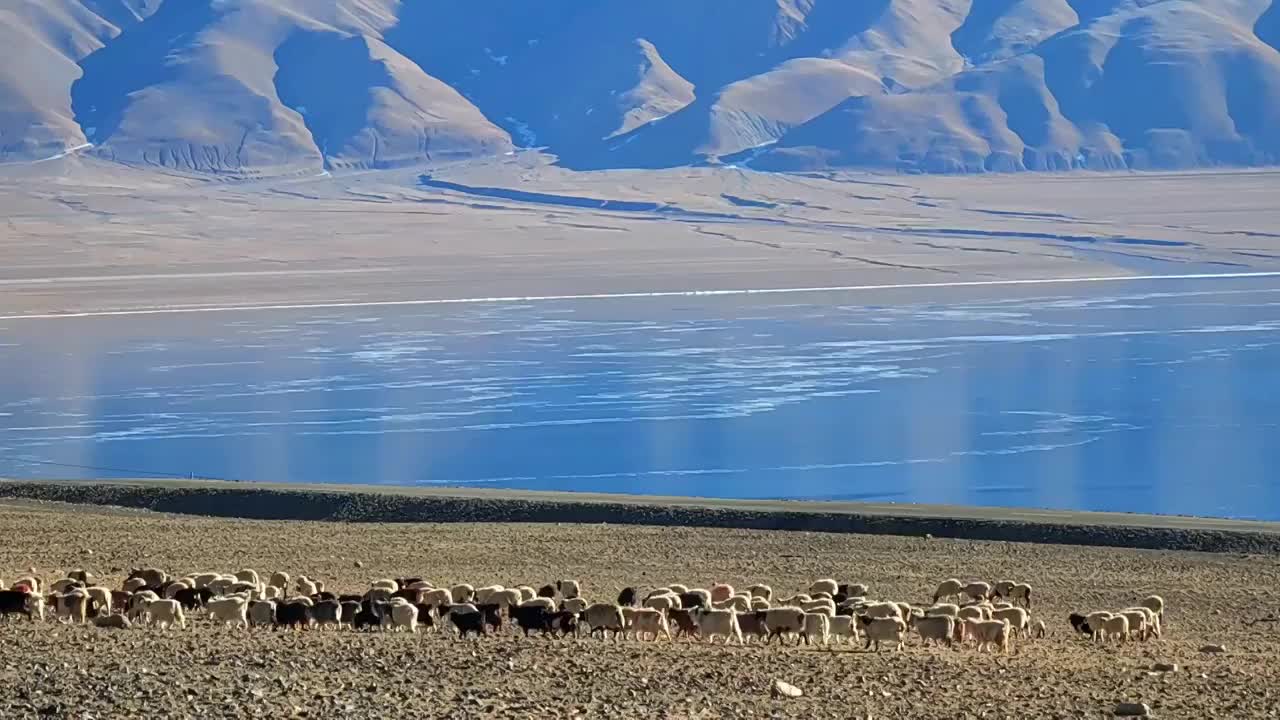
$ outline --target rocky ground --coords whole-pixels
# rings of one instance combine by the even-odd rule
[[[581,580],[588,598],[612,599],[623,585],[769,582],[777,591],[792,592],[825,575],[869,584],[875,596],[923,603],[943,576],[1029,580],[1038,594],[1035,613],[1050,625],[1048,639],[1017,642],[1008,656],[923,647],[914,639],[901,654],[865,652],[860,648],[728,647],[703,643],[524,639],[509,635],[464,641],[433,631],[418,635],[216,629],[200,618],[188,630],[106,630],[13,619],[0,623],[0,717],[384,718],[403,717],[692,717],[1057,718],[1110,717],[1118,702],[1146,702],[1154,716],[1168,718],[1280,717],[1280,623],[1250,622],[1280,609],[1280,558],[1272,555],[1206,554],[840,534],[572,524],[358,524],[210,519],[44,503],[11,502],[0,507],[0,574],[7,582],[33,567],[46,580],[82,566],[116,587],[130,567],[144,564],[178,572],[251,568],[319,577],[336,589],[358,590],[380,576],[417,574],[439,583],[541,584],[564,576]],[[1067,612],[1127,606],[1153,591],[1168,601],[1163,641],[1102,646],[1071,636]],[[776,678],[792,683],[805,693],[799,698],[772,698],[768,689]],[[1175,672],[1153,672],[1154,663],[1177,663]],[[1201,652],[1210,642],[1226,647],[1223,653]]]

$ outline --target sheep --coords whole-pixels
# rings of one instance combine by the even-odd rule
[[[256,586],[260,585],[260,577],[256,570],[250,569],[243,569],[234,573],[234,575],[237,581],[248,583]]]
[[[647,608],[630,608],[632,615],[630,625],[630,630],[638,640],[644,640],[646,634],[651,634],[654,641],[658,639],[659,634],[665,635],[668,640],[672,639],[669,627],[663,612],[658,610]]]
[[[975,581],[969,583],[962,588],[962,594],[974,600],[979,601],[988,599],[991,595],[992,589],[989,583],[981,581]]]
[[[556,583],[557,590],[563,599],[572,599],[580,596],[580,586],[577,580],[561,580]]]
[[[146,581],[140,578],[132,578],[125,581],[122,585],[122,590],[126,592],[132,593],[146,588]]]
[[[959,606],[949,603],[939,603],[925,609],[924,613],[925,617],[944,616],[953,618],[957,618],[960,610]]]
[[[475,589],[474,600],[477,604],[490,603],[492,597],[496,594],[506,589],[501,585],[492,585]]]
[[[1130,610],[1121,610],[1118,614],[1126,618],[1128,622],[1128,637],[1132,638],[1136,636],[1139,641],[1145,641],[1150,637],[1151,631],[1148,621],[1148,615],[1141,610]]]
[[[987,620],[983,621],[965,620],[963,633],[965,637],[974,639],[977,643],[977,648],[979,652],[988,647],[994,648],[998,647],[1001,653],[1009,650],[1010,626],[1008,620]]]
[[[836,608],[834,602],[829,599],[817,599],[801,605],[801,609],[808,613],[819,612],[830,617],[835,616]]]
[[[607,639],[609,630],[613,632],[616,641],[625,629],[625,620],[621,609],[618,605],[609,603],[596,603],[587,607],[583,612],[582,617],[590,629],[590,634],[594,635],[598,630],[601,634],[602,640]]]
[[[702,588],[692,588],[683,593],[678,594],[681,600],[682,607],[692,608],[695,607],[711,607],[712,603],[710,591]]]
[[[829,633],[836,643],[847,642],[852,643],[856,643],[858,639],[857,625],[854,621],[853,616],[837,616],[829,618]]]
[[[316,628],[321,628],[329,626],[341,628],[343,624],[342,604],[335,599],[326,599],[316,602],[312,609],[312,618]]]
[[[1160,616],[1151,609],[1144,606],[1137,606],[1130,608],[1126,608],[1124,612],[1135,611],[1143,613],[1145,617],[1146,633],[1148,636],[1161,637],[1162,631],[1160,620]]]
[[[585,599],[578,597],[565,599],[561,604],[560,610],[577,614],[581,613],[585,610],[589,603]]]
[[[729,599],[735,594],[732,585],[722,583],[718,583],[713,585],[710,590],[712,603],[723,602]]]
[[[49,586],[50,593],[55,594],[63,594],[73,589],[85,587],[83,583],[75,579],[69,578],[64,578],[52,582]]]
[[[222,595],[234,595],[238,594],[247,596],[259,592],[261,586],[251,583],[238,581],[224,588]]]
[[[671,594],[664,594],[662,595],[652,596],[644,601],[643,607],[664,611],[675,609],[682,608],[681,602],[678,596]]]
[[[691,591],[688,586],[678,583],[673,583],[667,586],[667,588],[671,593],[679,595]]]
[[[698,637],[699,633],[697,622],[691,610],[679,609],[673,609],[667,612],[669,624],[674,623],[676,630],[675,639],[683,635],[688,635],[692,637]]]
[[[837,595],[842,595],[846,597],[866,596],[869,590],[865,584],[855,583],[850,584],[840,584],[837,588]]]
[[[874,644],[878,653],[882,642],[890,642],[895,644],[895,651],[901,651],[904,644],[904,636],[907,630],[906,623],[899,617],[886,617],[876,618],[865,616],[858,616],[858,622],[865,637],[865,649],[869,649]]]
[[[555,598],[557,594],[557,590],[555,586],[550,583],[539,588],[537,592],[537,596],[540,597]]]
[[[131,627],[132,623],[126,616],[119,614],[112,614],[106,616],[98,617],[93,620],[93,625],[100,628],[121,629],[127,629]]]
[[[1021,631],[1024,635],[1030,632],[1030,614],[1023,608],[1011,607],[1013,608],[1000,609],[994,610],[991,614],[991,620],[1007,620],[1010,625],[1010,632],[1015,638]]]
[[[1019,601],[1029,610],[1032,606],[1032,585],[1025,583],[1016,583],[1010,589],[1006,596],[1016,605]]]
[[[507,588],[491,595],[489,601],[506,609],[517,606],[521,601],[521,595],[519,591],[513,588]]]
[[[732,639],[736,639],[740,645],[744,644],[743,637],[737,622],[737,613],[732,610],[717,610],[699,609],[692,611],[693,616],[698,625],[700,636],[706,637],[709,643],[714,643],[716,637],[724,637],[726,645]]]
[[[15,613],[20,613],[32,618],[31,599],[36,597],[37,601],[40,596],[23,591],[11,590],[2,590],[0,594],[0,617]]]
[[[417,607],[406,602],[398,602],[390,604],[390,618],[391,628],[396,631],[402,631],[406,630],[411,633],[417,633],[418,619],[418,611]]]
[[[1112,613],[1105,611],[1096,611],[1085,616],[1085,624],[1092,639],[1096,640],[1101,639],[1105,639],[1104,630],[1104,625],[1106,621],[1112,617]]]
[[[553,614],[540,605],[526,607],[518,606],[511,609],[511,616],[518,628],[524,632],[524,636],[528,637],[531,632],[538,631],[546,634],[551,632]]]
[[[1082,634],[1091,634],[1091,629],[1089,628],[1086,615],[1074,612],[1069,614],[1068,621],[1076,632]]]
[[[110,590],[105,587],[96,585],[84,588],[84,591],[88,597],[87,605],[88,615],[93,617],[111,614],[112,604],[112,595]]]
[[[299,628],[308,629],[312,623],[312,603],[297,601],[304,598],[295,598],[295,599],[276,606],[276,627],[284,627],[294,629]]]
[[[423,580],[417,580],[406,583],[400,583],[402,588],[406,588],[414,590],[418,590],[422,591],[435,589],[433,584],[431,582]]]
[[[625,587],[619,594],[617,598],[617,604],[621,607],[634,607],[636,602],[637,592],[634,587]]]
[[[175,581],[165,586],[162,593],[162,597],[166,599],[173,599],[178,591],[191,588],[191,586],[181,581]],[[221,595],[222,590],[217,589],[213,590]],[[223,589],[231,583],[222,586]]]
[[[53,594],[55,615],[59,621],[67,621],[79,624],[86,622],[87,618],[87,602],[89,597],[87,593],[80,589],[74,589],[64,594]]]
[[[185,616],[181,606],[176,600],[168,599],[160,599],[147,602],[145,617],[147,622],[162,629],[170,628],[176,622],[180,628],[185,628]]]
[[[944,598],[957,597],[961,596],[966,586],[956,578],[950,578],[941,582],[934,593],[933,600],[935,604]]]
[[[763,611],[754,611],[750,612],[738,612],[736,620],[745,641],[753,639],[764,639],[768,633],[768,629],[766,625]]]
[[[753,598],[761,598],[767,601],[772,601],[773,595],[773,591],[770,586],[762,584],[753,584],[746,589]]]
[[[390,602],[392,595],[391,591],[384,587],[374,587],[367,591],[362,599],[374,602]]]
[[[248,610],[248,619],[251,624],[269,626],[276,624],[276,603],[271,600],[265,600],[263,601],[251,601]]]
[[[798,594],[779,600],[779,605],[799,608],[803,603],[812,601],[812,599],[809,595],[802,593],[798,593]]]
[[[1015,583],[1015,581],[1003,580],[995,582],[992,586],[991,597],[996,598],[1008,597]]]
[[[834,602],[833,598],[833,594],[821,591],[817,592],[810,593],[811,601],[822,600],[831,600]]]
[[[1138,604],[1151,610],[1162,620],[1163,612],[1165,607],[1165,603],[1162,597],[1158,595],[1149,595]]]
[[[132,621],[137,622],[145,619],[147,603],[159,599],[159,596],[149,590],[141,590],[131,595],[128,600],[126,607],[126,614]]]
[[[751,602],[746,596],[740,595],[735,595],[721,602],[712,602],[710,606],[714,609],[724,609],[733,610],[739,612],[746,612],[751,610]]]
[[[248,600],[240,596],[233,596],[229,597],[216,598],[209,601],[206,606],[210,618],[225,625],[248,628],[249,624],[247,615],[248,605]]]
[[[169,579],[167,575],[164,571],[153,568],[143,568],[141,569],[132,569],[128,575],[128,578],[139,578],[145,581],[147,589],[157,590],[163,587]]]
[[[319,593],[319,585],[304,576],[299,576],[295,581],[295,590],[297,594],[304,596],[310,596]]]
[[[825,593],[829,596],[834,596],[838,591],[838,583],[832,579],[821,579],[813,582],[810,586],[808,592],[811,596],[820,593]]]
[[[927,616],[917,619],[914,625],[914,629],[926,646],[931,639],[936,644],[941,643],[951,648],[953,637],[956,633],[957,620],[954,616],[942,615]]]
[[[290,580],[290,576],[287,572],[281,571],[273,572],[267,584],[270,586],[279,588],[283,591],[289,587]]]
[[[449,590],[452,603],[456,604],[469,602],[475,597],[475,591],[474,587],[468,584],[463,583],[452,586]]]
[[[772,606],[769,600],[762,597],[753,597],[751,603],[751,611],[756,612],[770,609]]]
[[[956,617],[960,620],[964,620],[983,621],[991,619],[991,610],[986,607],[978,605],[971,605],[959,608]]]
[[[517,587],[516,590],[520,593],[521,603],[535,598],[537,595],[536,591],[531,587],[522,585]]]
[[[420,603],[434,606],[438,606],[452,604],[453,600],[451,592],[447,589],[437,589],[428,591],[422,593],[419,598]]]
[[[1113,614],[1096,625],[1090,620],[1090,628],[1095,631],[1095,638],[1101,638],[1104,642],[1113,637],[1119,641],[1128,640],[1130,631],[1129,620],[1124,614],[1118,615]]]
[[[830,631],[829,616],[824,613],[814,612],[816,613],[805,612],[804,617],[804,624],[801,636],[806,645],[812,644],[819,639],[824,647],[830,643],[829,636]]]
[[[784,642],[787,635],[794,634],[798,635],[804,632],[804,611],[799,608],[787,607],[773,608],[765,611],[764,621],[768,631],[768,637],[765,644],[771,643],[772,639],[776,637]],[[797,636],[797,645],[800,641]]]
[[[537,607],[543,607],[547,612],[552,612],[556,610],[554,599],[543,597],[535,597],[535,598],[519,603],[518,607],[522,608]]]
[[[903,615],[902,608],[899,604],[890,602],[877,602],[875,603],[865,603],[856,608],[858,614],[874,619],[895,618],[905,621]]]

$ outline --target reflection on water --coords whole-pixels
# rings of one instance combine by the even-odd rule
[[[716,496],[886,500],[1279,518],[1280,290],[1271,279],[1186,281],[1070,288],[976,289],[720,298],[639,299],[369,310],[13,321],[0,324],[0,475],[23,477],[186,476],[322,482],[484,484],[488,486]]]

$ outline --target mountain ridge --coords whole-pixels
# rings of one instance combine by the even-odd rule
[[[602,0],[547,0],[536,5],[487,0],[459,3],[382,0],[0,0],[0,37],[15,60],[0,68],[0,163],[33,161],[76,150],[122,163],[242,177],[421,164],[540,148],[573,169],[654,168],[733,162],[764,170],[874,169],[901,172],[1057,171],[1075,169],[1179,169],[1280,164],[1280,0],[743,0],[733,3],[621,3]]]

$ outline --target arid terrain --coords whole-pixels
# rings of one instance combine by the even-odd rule
[[[1280,608],[1280,560],[1270,555],[1206,554],[841,534],[567,524],[358,524],[208,519],[117,509],[7,500],[0,510],[0,574],[7,580],[32,569],[49,580],[72,568],[86,568],[115,587],[131,567],[145,564],[179,572],[250,568],[308,574],[340,590],[359,591],[375,578],[414,572],[433,581],[516,584],[577,578],[591,599],[612,599],[623,585],[650,587],[678,580],[692,584],[769,582],[778,592],[796,592],[823,575],[869,584],[873,596],[925,603],[938,579],[953,576],[1024,579],[1036,587],[1034,615],[1049,623],[1048,639],[1016,641],[1010,655],[922,647],[915,637],[901,654],[850,647],[728,647],[691,642],[521,639],[511,635],[459,642],[448,633],[279,632],[214,628],[200,618],[188,630],[106,630],[13,619],[0,624],[6,658],[0,671],[0,713],[5,717],[312,717],[690,717],[1059,718],[1108,717],[1118,701],[1146,702],[1158,718],[1275,718],[1280,627],[1270,622],[1245,625]],[[1150,592],[1167,599],[1164,640],[1099,646],[1074,635],[1065,619],[1068,611],[1128,606]],[[775,678],[802,688],[801,699],[772,699],[768,689]],[[1177,663],[1175,672],[1153,672],[1154,663]],[[1200,652],[1207,643],[1223,644],[1225,654]]]

